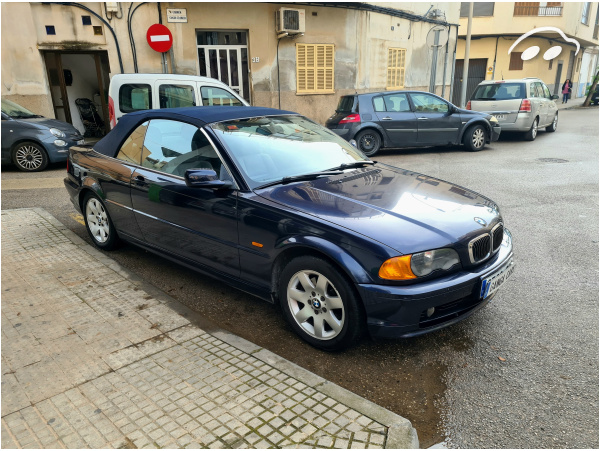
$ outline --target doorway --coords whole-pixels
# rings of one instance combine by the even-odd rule
[[[481,82],[485,80],[486,74],[487,59],[469,59],[468,79],[467,82],[466,102],[470,99],[476,88]],[[460,59],[455,61],[455,72],[452,103],[459,106],[462,87],[462,77],[464,65],[464,59]]]
[[[110,129],[108,117],[107,94],[109,83],[109,65],[107,52],[74,52],[44,51],[43,54],[45,62],[55,116],[58,119],[70,123],[87,138],[98,138],[104,136]]]
[[[229,86],[247,101],[251,103],[249,83],[249,75],[247,31],[207,31],[199,30],[197,34],[197,44],[200,75],[217,79]]]

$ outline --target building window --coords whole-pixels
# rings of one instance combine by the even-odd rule
[[[82,23],[84,26],[93,24],[92,23],[91,20],[91,16],[83,15],[82,18]]]
[[[47,35],[56,35],[55,27],[51,25],[49,27],[48,25],[46,26],[45,27]]]
[[[297,72],[297,93],[307,94],[314,93],[334,93],[334,44],[303,44],[297,43],[296,48]]]
[[[562,16],[563,2],[547,2],[543,5],[538,2],[515,2],[513,16]]]
[[[598,9],[597,8],[597,13],[596,17],[595,24],[593,32],[593,37],[594,39],[598,39],[599,18],[600,10],[600,5]]]
[[[103,33],[102,26],[93,26],[94,35],[103,35]]]
[[[522,52],[512,52],[510,55],[510,59],[509,70],[523,70],[523,61],[521,58]]]
[[[589,18],[591,6],[591,2],[584,2],[582,12],[581,23],[588,25],[589,23]]]
[[[473,2],[473,17],[488,17],[494,15],[494,2]],[[461,2],[460,13],[460,17],[468,17],[469,11],[469,2]]]
[[[398,48],[389,48],[388,53],[387,82],[387,89],[396,89],[404,87],[405,75],[405,62],[406,50]]]

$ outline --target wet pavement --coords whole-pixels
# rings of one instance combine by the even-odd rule
[[[422,448],[444,441],[451,447],[543,448],[548,447],[598,448],[598,109],[561,110],[556,134],[541,132],[534,143],[503,135],[501,141],[478,153],[465,152],[462,148],[443,148],[384,151],[373,159],[448,180],[483,193],[497,202],[514,237],[516,271],[489,306],[462,323],[427,336],[399,341],[363,341],[358,347],[338,355],[315,350],[296,337],[275,307],[129,245],[107,255],[222,327],[411,420],[417,430]],[[76,233],[89,240],[63,189],[2,191],[2,207],[43,206]],[[34,177],[3,170],[2,179]],[[63,177],[63,168],[43,172],[43,177]]]

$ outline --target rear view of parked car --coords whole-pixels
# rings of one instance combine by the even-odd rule
[[[327,120],[326,124],[328,128],[347,140],[356,139],[357,147],[368,156],[373,156],[382,148],[390,147],[397,148],[463,144],[468,151],[481,151],[487,143],[498,140],[501,129],[497,120],[487,114],[460,109],[444,99],[430,93],[417,91],[402,91],[400,92],[381,92],[344,96],[340,99],[336,113]]]
[[[68,156],[68,148],[76,144],[83,144],[83,137],[77,129],[70,124],[59,120],[46,118],[36,114],[13,102],[2,98],[1,105],[2,116],[1,141],[1,158],[2,164],[14,164],[19,170],[29,172],[40,171],[46,168],[48,164],[66,161]]]
[[[558,96],[550,94],[548,87],[538,78],[524,78],[524,79],[493,81],[485,81],[479,84],[467,106],[469,110],[484,112],[493,116],[498,120],[504,132],[523,132],[525,140],[534,141],[540,128],[545,128],[547,132],[556,132],[558,121],[558,109],[554,101]]]

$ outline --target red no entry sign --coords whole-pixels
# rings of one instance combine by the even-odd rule
[[[168,28],[161,24],[155,24],[150,26],[147,32],[147,41],[151,48],[156,51],[161,53],[166,52],[171,48],[173,41],[172,35]]]

